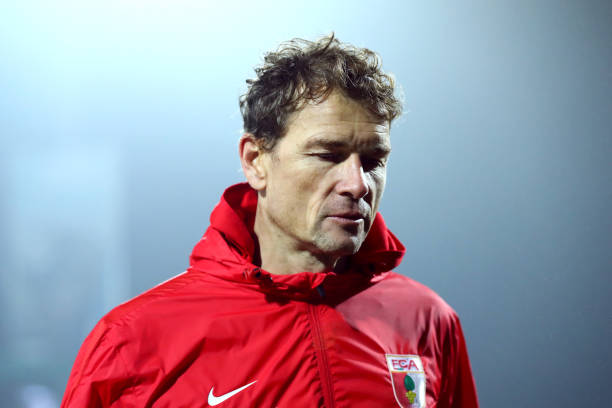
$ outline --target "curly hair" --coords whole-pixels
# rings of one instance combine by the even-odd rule
[[[356,47],[339,41],[333,33],[314,42],[297,38],[281,44],[277,51],[265,54],[263,64],[255,69],[257,79],[247,79],[247,92],[240,97],[240,108],[244,123],[244,131],[252,134],[262,142],[262,147],[267,150],[273,149],[278,139],[284,135],[287,129],[287,122],[290,115],[303,107],[304,103],[323,101],[332,91],[337,90],[360,103],[377,117],[390,122],[401,114],[401,101],[394,95],[395,83],[392,75],[382,71],[380,57],[370,49]]]

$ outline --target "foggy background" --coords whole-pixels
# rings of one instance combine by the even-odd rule
[[[293,37],[312,39],[334,31],[340,40],[370,48],[382,55],[384,68],[394,73],[405,94],[405,114],[392,127],[393,150],[381,213],[408,250],[398,271],[428,285],[444,297],[461,316],[482,407],[600,407],[609,405],[612,323],[612,130],[612,4],[604,1],[426,1],[403,2],[337,1],[284,2],[188,1],[37,1],[0,2],[0,406],[48,408],[59,404],[78,347],[99,318],[117,304],[185,270],[191,250],[207,227],[209,214],[226,186],[242,180],[236,147],[242,125],[237,101],[264,52]]]

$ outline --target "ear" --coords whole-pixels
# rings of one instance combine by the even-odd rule
[[[265,153],[255,136],[249,133],[244,133],[239,142],[239,153],[242,169],[248,182],[252,188],[258,191],[263,190],[266,186],[266,169],[264,163],[263,157]]]

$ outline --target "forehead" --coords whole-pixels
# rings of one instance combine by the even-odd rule
[[[287,132],[284,138],[294,144],[305,146],[315,144],[322,141],[326,142],[364,146],[386,146],[390,149],[389,132],[389,122],[376,116],[358,102],[343,95],[338,92],[332,92],[326,99],[318,103],[312,102],[307,104],[300,110],[291,116],[288,125]]]

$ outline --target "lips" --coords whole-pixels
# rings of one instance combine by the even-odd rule
[[[339,218],[343,218],[352,220],[356,220],[365,219],[365,216],[358,212],[347,212],[345,213],[340,213],[329,215],[332,217]]]
[[[351,225],[355,225],[363,223],[367,226],[370,222],[371,218],[371,207],[363,199],[358,201],[343,201],[331,203],[323,211],[324,216],[342,224]]]

